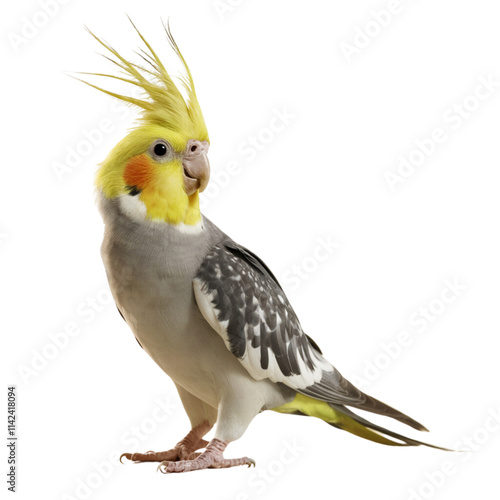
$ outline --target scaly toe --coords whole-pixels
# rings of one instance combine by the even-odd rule
[[[157,470],[165,474],[170,473],[179,473],[192,471],[209,468],[211,464],[211,460],[198,457],[191,460],[183,460],[175,462],[171,461],[164,461],[160,463]]]
[[[158,465],[157,470],[158,471],[163,472],[161,473],[166,474],[173,471],[170,470],[169,472],[169,467],[167,467],[173,463],[169,461],[163,461]]]
[[[124,457],[131,461],[135,463],[154,462],[175,461],[179,459],[178,455],[177,450],[173,449],[163,452],[159,452],[149,451],[145,453],[123,453],[120,458],[120,462],[123,463],[122,458]]]

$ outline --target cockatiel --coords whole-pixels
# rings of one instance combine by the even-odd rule
[[[427,444],[398,434],[366,420],[349,408],[359,409],[393,418],[421,431],[427,429],[410,417],[365,394],[344,378],[324,356],[316,343],[306,335],[278,280],[260,258],[234,241],[200,213],[199,194],[208,184],[210,172],[208,158],[209,138],[189,69],[167,26],[168,41],[185,68],[186,76],[183,81],[187,99],[179,91],[158,56],[142,35],[137,31],[145,46],[141,53],[142,65],[129,62],[109,45],[94,35],[97,41],[111,53],[111,59],[123,75],[95,74],[121,80],[142,89],[144,98],[121,95],[90,85],[141,110],[140,122],[109,154],[99,168],[96,179],[99,206],[105,225],[105,233],[101,251],[110,287],[119,312],[131,329],[140,345],[174,382],[191,424],[191,431],[173,448],[165,452],[125,453],[121,456],[137,462],[158,461],[160,471],[167,473],[255,464],[251,458],[227,459],[222,455],[228,443],[240,438],[254,417],[264,410],[318,417],[331,425],[381,444],[403,446]],[[208,443],[202,438],[215,425],[215,437]]]

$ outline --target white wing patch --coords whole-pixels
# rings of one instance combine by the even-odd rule
[[[284,327],[283,320],[277,312],[273,311],[275,318],[275,330],[271,331],[266,321],[266,312],[259,305],[258,299],[254,296],[251,300],[252,306],[257,308],[258,320],[256,324],[245,324],[245,350],[243,356],[237,357],[253,378],[258,380],[267,378],[274,382],[281,382],[295,389],[302,389],[320,381],[325,371],[333,371],[333,366],[307,343],[300,344],[308,350],[308,358],[313,361],[308,366],[297,346],[297,339],[292,336],[285,344],[285,351],[293,349],[293,357],[297,360],[298,368],[297,373],[285,375],[281,369],[274,353],[270,346],[262,348],[261,343],[269,340],[261,338],[261,327],[265,336],[273,334],[280,336]],[[197,277],[193,282],[193,288],[196,301],[200,311],[207,322],[222,338],[227,348],[234,353],[228,333],[229,320],[220,320],[221,312],[216,305],[219,301],[217,289],[210,289],[201,278]],[[262,349],[266,349],[268,361],[266,369],[262,367]],[[222,277],[220,266],[215,265],[213,271],[218,280]],[[244,318],[246,312],[245,308],[239,308],[238,313]],[[281,304],[286,304],[284,299],[281,295],[277,298]],[[238,281],[242,277],[232,275],[231,280]],[[241,301],[245,305],[245,294],[241,291]],[[273,309],[273,300],[269,297],[269,307]],[[230,271],[234,272],[233,266],[227,266]]]

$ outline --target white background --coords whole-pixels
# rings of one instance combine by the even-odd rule
[[[500,86],[478,90],[483,100],[473,98],[481,78],[500,83],[500,38],[497,1],[386,1],[229,1],[153,1],[71,1],[50,7],[50,18],[43,14],[43,0],[8,3],[2,19],[3,114],[2,189],[0,221],[3,386],[18,385],[18,498],[160,498],[255,499],[288,498],[461,499],[498,494],[500,410],[498,352],[500,286],[499,181]],[[109,459],[122,452],[169,449],[190,428],[173,385],[140,348],[110,301],[99,249],[103,226],[94,202],[93,178],[97,165],[131,125],[137,113],[67,76],[68,71],[115,71],[98,55],[99,45],[84,31],[85,24],[129,58],[140,43],[125,14],[129,14],[175,74],[179,67],[162,33],[160,18],[170,18],[172,31],[192,70],[211,138],[212,192],[204,197],[204,213],[235,239],[259,254],[278,275],[306,330],[340,371],[372,394],[423,422],[433,433],[419,436],[436,444],[476,449],[475,453],[448,453],[427,448],[389,448],[366,441],[310,418],[265,413],[256,418],[244,436],[225,451],[228,457],[247,455],[257,460],[256,469],[239,468],[166,476],[156,472],[155,464],[117,465]],[[419,141],[430,139],[435,128],[442,128],[447,138],[391,191],[385,174],[397,171],[400,155],[408,158]],[[266,130],[276,110],[294,115],[279,133]],[[61,176],[55,173],[77,147],[86,155]],[[329,254],[316,252],[317,246],[328,239],[339,244]],[[248,136],[261,137],[260,151],[248,152]],[[458,284],[460,291],[444,291],[448,304],[440,298],[447,281]],[[460,120],[454,117],[465,99],[469,116]],[[418,308],[430,307],[436,314],[423,321]],[[61,332],[73,325],[78,331],[72,338]],[[390,7],[398,11],[390,15],[373,15]],[[106,120],[106,133],[91,135]],[[168,417],[158,403],[169,401]],[[346,58],[347,43],[357,51]],[[407,339],[404,347],[393,344],[399,338]],[[97,144],[84,144],[89,133]]]

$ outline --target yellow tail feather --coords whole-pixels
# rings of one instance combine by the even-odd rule
[[[362,424],[359,423],[351,417],[333,408],[326,402],[315,399],[298,393],[293,401],[272,410],[280,413],[297,414],[301,414],[318,418],[332,425],[342,429],[360,437],[382,444],[394,446],[404,446],[408,444],[391,440],[379,433],[370,429]]]

